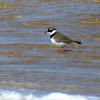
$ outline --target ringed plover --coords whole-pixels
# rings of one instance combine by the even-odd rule
[[[74,43],[81,44],[81,42],[76,40],[73,40],[68,37],[67,36],[62,34],[59,32],[58,33],[54,27],[49,27],[47,31],[44,33],[48,33],[50,36],[51,42],[56,45],[62,48],[61,52],[64,52],[64,49],[63,48],[67,45]]]

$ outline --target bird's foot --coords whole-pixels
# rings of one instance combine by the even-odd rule
[[[65,51],[63,48],[58,51],[58,52],[63,54]]]

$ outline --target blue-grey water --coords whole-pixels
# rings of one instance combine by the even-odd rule
[[[100,100],[100,1],[98,0],[0,0],[0,100],[59,100]],[[58,52],[60,48],[53,45],[50,40],[49,35],[44,33],[50,25],[54,27],[58,30],[57,31],[61,32],[66,35],[72,39],[81,41],[83,45],[72,45],[65,48],[65,52],[63,54]]]

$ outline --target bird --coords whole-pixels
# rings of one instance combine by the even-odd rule
[[[83,44],[79,41],[70,39],[70,38],[63,34],[59,32],[53,27],[49,27],[47,31],[46,30],[45,35],[47,32],[50,36],[51,42],[57,46],[61,47],[61,52],[64,52],[64,47],[71,44],[75,43],[78,44]]]

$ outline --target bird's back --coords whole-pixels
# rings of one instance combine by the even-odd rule
[[[73,40],[72,40],[65,35],[62,34],[58,32],[56,32],[56,35],[54,37],[56,41],[56,42],[60,42],[67,43],[68,44],[73,42]]]

